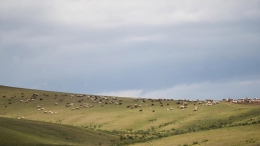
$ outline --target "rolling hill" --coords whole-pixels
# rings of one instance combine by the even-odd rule
[[[182,145],[260,145],[260,108],[260,104],[236,104],[228,102],[223,102],[210,106],[206,106],[203,100],[201,105],[194,101],[185,101],[188,105],[184,110],[177,108],[179,101],[163,99],[159,100],[149,99],[142,99],[127,97],[115,97],[83,94],[67,93],[37,90],[0,86],[0,141],[5,145]],[[192,111],[196,105],[199,111]]]

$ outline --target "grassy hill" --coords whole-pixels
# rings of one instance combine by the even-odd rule
[[[108,145],[112,142],[110,141],[118,139],[117,137],[94,131],[90,130],[83,129],[79,127],[70,126],[43,122],[39,122],[28,120],[22,120],[6,118],[0,117],[0,137],[1,145],[99,145],[99,143],[103,145]]]
[[[142,100],[133,100],[133,98],[120,97],[117,99],[113,97],[105,97],[89,95],[85,95],[82,97],[76,97],[77,94],[26,89],[0,86],[0,114],[1,120],[0,129],[6,133],[0,132],[1,139],[13,145],[15,141],[24,141],[24,144],[45,144],[50,145],[54,144],[89,145],[127,145],[131,144],[138,145],[194,145],[198,144],[203,145],[259,145],[260,137],[258,138],[260,126],[260,104],[235,104],[228,102],[224,102],[211,106],[207,106],[193,102],[188,102],[188,107],[183,110],[177,108],[177,100],[169,100],[153,101],[148,99]],[[40,94],[34,100],[27,103],[24,102],[31,98],[34,93]],[[16,135],[16,140],[7,140],[12,135]],[[193,111],[195,103],[199,107],[199,111]],[[25,129],[37,129],[37,134]],[[80,138],[70,138],[66,135],[73,135]],[[69,103],[74,103],[74,106],[65,107]],[[22,125],[32,125],[34,128],[27,127]],[[97,100],[92,100],[94,96]],[[223,138],[214,138],[219,136]],[[43,108],[45,110],[37,110]],[[55,129],[54,134],[52,129]]]

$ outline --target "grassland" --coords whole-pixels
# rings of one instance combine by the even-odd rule
[[[193,112],[194,103],[190,102],[188,106],[184,111],[177,108],[176,101],[172,100],[162,100],[163,107],[159,102],[153,102],[147,99],[143,103],[139,100],[135,101],[131,98],[120,98],[117,100],[109,99],[114,103],[108,104],[93,102],[88,96],[69,98],[75,93],[66,93],[26,89],[0,86],[0,141],[7,145],[105,145],[199,145],[260,145],[260,109],[260,104],[234,104],[227,102],[222,102],[216,105],[210,106],[198,105],[200,110]],[[27,103],[19,101],[29,99],[34,92],[40,94],[35,100]],[[43,107],[47,111],[58,112],[55,114],[44,114],[44,110],[37,110],[37,106]],[[85,103],[93,105],[94,107],[82,108],[71,110]],[[126,106],[136,104],[142,106],[140,107],[131,109]],[[74,107],[66,107],[66,103],[74,103]],[[122,99],[121,105],[115,103]],[[172,106],[173,110],[165,110],[171,108]],[[19,118],[24,117],[24,119]]]
[[[28,120],[22,120],[6,118],[0,117],[0,137],[1,145],[99,145],[99,143],[105,145],[111,142],[108,140],[118,139],[117,137],[94,131],[88,130],[83,129],[79,127],[55,124],[43,122],[39,122]]]

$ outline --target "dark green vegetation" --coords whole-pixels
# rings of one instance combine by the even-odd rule
[[[117,137],[94,131],[86,130],[79,127],[70,126],[57,124],[53,124],[44,122],[40,122],[28,120],[22,120],[6,118],[0,118],[0,137],[1,145],[58,145],[97,145],[100,143],[108,144],[112,140],[118,139]]]
[[[170,100],[154,101],[146,99],[144,101],[140,100],[133,100],[133,98],[124,98],[114,99],[110,96],[106,100],[99,96],[97,100],[93,100],[87,95],[80,97],[75,97],[76,94],[24,89],[0,86],[0,118],[0,141],[7,145],[106,145],[201,145],[218,145],[219,142],[222,145],[260,145],[260,137],[256,136],[260,134],[260,104],[236,104],[225,102],[211,106],[207,106],[193,102],[188,102],[188,107],[183,110],[177,108],[177,101]],[[40,94],[32,101],[25,103],[35,93]],[[199,111],[193,111],[195,103],[199,107]],[[74,106],[65,107],[69,103],[74,103]],[[74,95],[73,99],[70,95]],[[37,110],[43,108],[45,110]]]

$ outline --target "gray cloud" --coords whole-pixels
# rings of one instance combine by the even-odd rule
[[[238,0],[234,1],[199,1],[195,3],[191,1],[166,1],[162,2],[156,1],[120,1],[114,0],[109,2],[91,1],[82,1],[0,1],[0,8],[0,84],[14,86],[62,91],[86,93],[109,93],[146,96],[159,96],[157,91],[188,85],[197,85],[200,90],[205,86],[213,86],[211,92],[205,96],[201,91],[191,91],[205,97],[215,93],[214,88],[216,84],[228,84],[234,89],[241,89],[241,95],[244,95],[242,88],[235,86],[234,82],[241,82],[259,80],[260,69],[258,68],[260,61],[260,39],[259,35],[260,15],[260,2],[256,0],[248,2]],[[223,92],[219,97],[230,96],[229,92]],[[185,87],[179,95],[180,96],[190,89]],[[253,93],[258,93],[255,88],[251,88]]]

